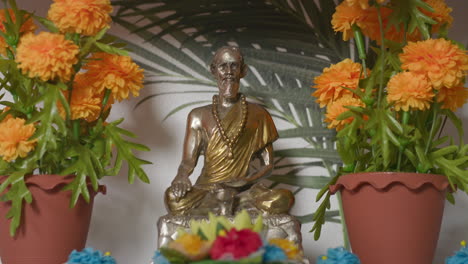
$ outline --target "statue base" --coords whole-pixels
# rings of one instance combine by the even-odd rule
[[[302,246],[301,225],[299,221],[293,216],[285,214],[279,215],[268,215],[263,217],[264,226],[267,240],[274,238],[278,238],[287,239],[297,244]],[[177,230],[180,228],[189,230],[189,224],[191,220],[203,220],[208,221],[208,216],[188,215],[173,215],[169,214],[159,218],[158,225],[158,247],[162,247],[168,245],[169,242],[173,241],[176,237]],[[226,216],[230,221],[234,221],[234,216]]]
[[[299,246],[302,251],[302,246],[301,223],[294,217],[287,214],[276,214],[274,215],[267,215],[263,217],[266,240],[277,238],[287,239],[299,245]],[[201,215],[173,215],[169,214],[159,218],[158,223],[158,248],[168,245],[172,241],[176,239],[177,231],[179,228],[189,230],[189,224],[191,220],[203,220],[208,221],[208,217]],[[234,221],[234,216],[226,216],[230,221]],[[301,263],[306,264],[310,262],[305,258]],[[253,219],[257,217],[253,215],[251,216]]]

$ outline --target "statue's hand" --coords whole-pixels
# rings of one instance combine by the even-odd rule
[[[190,191],[192,186],[191,182],[188,178],[185,178],[181,179],[176,179],[172,182],[171,187],[173,194],[176,198],[176,200],[177,202],[186,195],[188,191]]]

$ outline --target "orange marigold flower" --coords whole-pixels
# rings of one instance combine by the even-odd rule
[[[387,84],[387,101],[390,103],[394,103],[394,106],[397,111],[422,110],[429,109],[434,95],[432,87],[430,83],[425,76],[416,74],[411,72],[402,72],[392,77]]]
[[[93,79],[93,84],[98,91],[101,92],[105,89],[111,89],[113,98],[120,101],[124,99],[128,98],[130,91],[134,97],[139,95],[139,91],[143,86],[143,80],[144,78],[143,71],[137,64],[132,61],[131,57],[127,56],[122,56],[105,53],[94,53],[90,59],[90,62],[82,68],[88,70],[87,76]]]
[[[399,55],[402,63],[402,69],[408,70],[428,77],[434,88],[439,89],[443,87],[449,88],[461,85],[461,83],[468,69],[468,55],[466,51],[459,48],[459,47],[448,40],[442,39],[430,39],[425,41],[411,42],[403,49],[403,53]]]
[[[348,2],[343,2],[337,6],[334,14],[333,14],[331,23],[335,32],[343,32],[343,40],[347,41],[353,36],[352,25],[356,24],[359,25],[359,22],[364,19],[365,11],[358,5],[349,5]]]
[[[451,26],[453,22],[453,17],[449,14],[452,12],[452,8],[448,7],[444,0],[424,0],[424,3],[425,2],[431,6],[434,10],[434,12],[431,12],[425,9],[421,8],[420,7],[421,12],[430,17],[438,23],[434,25],[432,27],[432,32],[438,32],[441,26],[446,25],[450,27]]]
[[[11,9],[0,9],[0,31],[4,32],[5,34],[6,30],[4,23],[7,22],[6,14],[6,10],[8,10],[10,16],[13,22],[16,22],[16,18],[13,10]],[[24,22],[20,29],[20,33],[23,34],[33,32],[37,29],[37,24],[36,26],[31,16],[27,21]],[[0,37],[0,54],[5,55],[6,55],[6,49],[8,46],[5,39],[1,35]],[[26,16],[26,14],[23,15]]]
[[[359,25],[363,30],[363,34],[375,41],[379,44],[381,44],[381,31],[379,22],[378,17],[378,8],[372,7],[365,10],[365,13],[360,22]],[[381,6],[380,11],[382,19],[382,25],[385,31],[384,34],[385,39],[396,42],[402,42],[405,36],[403,25],[399,28],[393,24],[389,24],[390,22],[390,18],[393,12],[392,8],[382,7]],[[416,30],[412,33],[406,35],[407,40],[413,41],[420,40],[421,36],[418,30]]]
[[[462,107],[466,102],[468,98],[468,88],[466,88],[462,86],[459,86],[451,88],[446,88],[444,87],[439,90],[437,96],[437,102],[441,102],[443,103],[441,107],[441,108],[445,109],[449,109],[452,111],[456,111],[457,109]]]
[[[4,160],[9,162],[18,158],[19,157],[23,158],[27,156],[28,153],[34,149],[37,141],[37,139],[29,140],[32,135],[34,134],[36,129],[33,124],[25,125],[25,120],[21,118],[8,117],[0,122],[0,154]]]
[[[70,105],[71,117],[72,120],[80,119],[84,119],[89,122],[95,121],[99,116],[101,112],[102,107],[102,103],[104,94],[101,92],[96,94],[96,90],[92,85],[89,78],[87,78],[86,74],[80,73],[75,76],[72,93]],[[61,112],[62,116],[64,116],[63,108],[59,103],[59,108]],[[68,92],[64,91],[65,98],[68,98]]]
[[[39,78],[43,81],[53,80],[57,78],[65,82],[69,80],[71,75],[73,72],[73,65],[78,62],[77,56],[80,48],[71,41],[65,39],[63,35],[46,32],[42,32],[37,35],[31,33],[24,36],[20,39],[20,43],[17,49],[17,53],[16,62],[18,63],[18,67],[31,78]]]
[[[333,129],[331,128],[336,128],[337,131],[343,129],[346,124],[350,124],[354,119],[354,117],[350,117],[346,119],[342,120],[336,120],[342,114],[350,110],[344,107],[347,106],[351,106],[364,107],[365,105],[360,99],[351,97],[349,96],[345,96],[328,105],[327,110],[325,117],[325,122],[329,123],[328,128]]]
[[[61,32],[73,33],[77,33],[89,36],[95,35],[101,30],[109,25],[111,19],[109,14],[112,12],[112,7],[109,0],[54,0],[54,2],[51,6],[48,13],[48,18],[59,28]]]
[[[346,0],[349,6],[359,5],[362,9],[366,9],[369,8],[369,0]],[[387,0],[378,0],[375,2],[382,3],[383,3]]]
[[[364,78],[364,74],[361,74],[362,64],[353,62],[350,58],[324,69],[322,74],[314,78],[315,85],[312,87],[317,89],[312,95],[316,97],[321,108],[346,95],[353,95],[352,92],[343,88],[344,87],[354,90],[358,88],[360,78]],[[369,75],[370,71],[371,70],[367,70]]]

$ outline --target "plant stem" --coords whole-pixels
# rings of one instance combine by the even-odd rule
[[[404,149],[402,148],[400,148],[398,156],[397,168],[397,172],[400,172],[401,164],[402,156]]]
[[[102,107],[104,108],[107,104],[108,102],[112,91],[110,89],[106,89],[105,92],[104,97],[102,103]]]
[[[445,116],[440,130],[438,134],[438,137],[436,138],[440,139],[442,133],[445,127],[448,117],[446,116]]]
[[[405,149],[406,145],[402,145],[399,149],[398,161],[397,166],[397,170],[399,173],[401,166],[401,162],[403,153]],[[403,125],[407,125],[409,121],[410,115],[408,111],[404,111],[403,113],[402,122]]]
[[[72,120],[72,127],[73,137],[75,140],[79,140],[80,130],[80,125],[79,120]]]
[[[381,52],[380,56],[382,59],[380,65],[380,78],[378,96],[377,107],[380,107],[382,99],[383,93],[384,67],[385,69],[385,40],[383,24],[381,12],[380,5],[377,5],[378,14],[378,18],[381,36]]]
[[[105,92],[101,106],[101,110],[99,115],[99,119],[101,119],[104,112],[105,107],[107,104],[110,98],[111,92],[113,92],[109,89],[105,89]]]
[[[426,155],[428,152],[434,137],[437,118],[439,113],[439,107],[438,103],[434,103],[433,105],[434,109],[432,121],[431,128],[428,141],[427,141],[424,154],[425,153]]]
[[[17,94],[12,91],[11,93],[13,98],[14,103],[18,103],[19,99]]]

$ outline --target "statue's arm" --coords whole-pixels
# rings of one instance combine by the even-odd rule
[[[245,185],[256,181],[262,178],[267,177],[272,173],[274,167],[273,162],[273,148],[271,143],[270,143],[263,149],[257,155],[260,160],[262,166],[256,171],[243,180],[233,182],[225,183],[223,183],[227,186],[232,187],[240,187]]]
[[[272,173],[274,165],[273,164],[273,148],[271,143],[270,143],[263,149],[259,155],[260,161],[262,165],[262,167],[253,174],[248,177],[247,179],[249,182],[258,180],[262,178],[267,177]]]
[[[189,178],[197,164],[198,160],[201,150],[202,141],[201,130],[201,119],[194,110],[188,115],[185,136],[183,147],[182,160],[179,166],[177,174],[172,182],[172,186],[173,192],[176,197],[184,197],[187,192],[190,191],[192,185]]]

